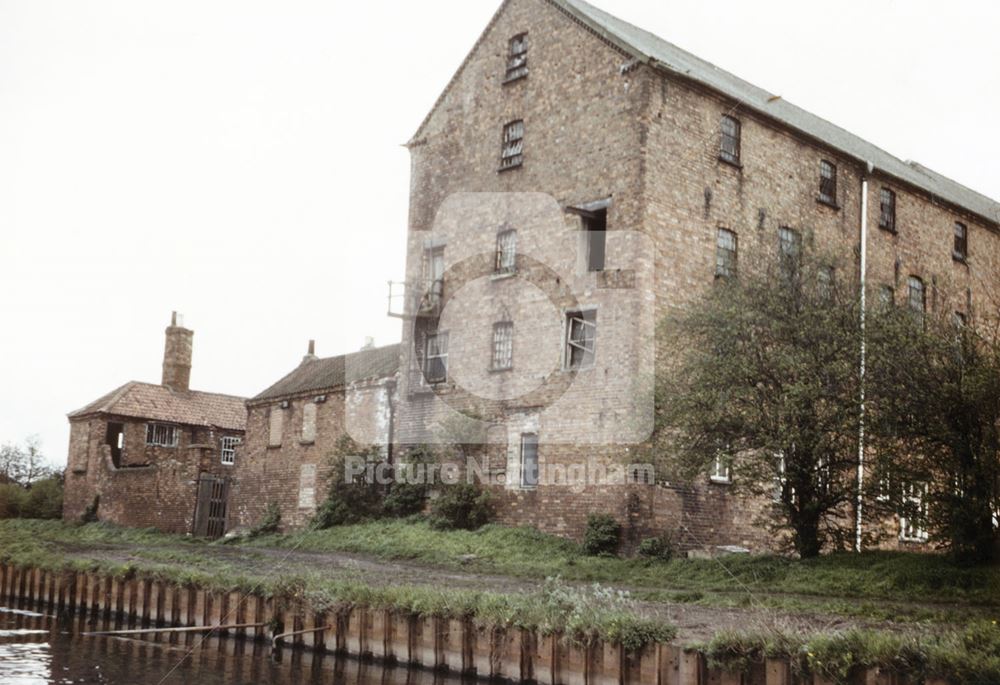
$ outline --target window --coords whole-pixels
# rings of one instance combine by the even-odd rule
[[[510,229],[502,230],[497,234],[496,245],[496,250],[494,270],[496,274],[513,274],[516,270],[516,242],[517,234],[516,230]]]
[[[779,230],[779,250],[780,268],[783,276],[787,278],[797,274],[801,257],[801,236],[799,232],[787,227],[781,227]]]
[[[427,335],[425,346],[424,371],[424,378],[427,383],[440,383],[447,380],[448,339],[448,333],[436,333]]]
[[[503,142],[500,169],[503,170],[514,168],[520,166],[523,160],[523,148],[524,126],[523,120],[515,120],[505,125],[503,129]]]
[[[520,483],[522,487],[531,488],[537,487],[539,480],[538,447],[538,439],[536,434],[526,433],[521,435],[521,442],[520,446],[521,456]]]
[[[817,288],[819,296],[826,300],[832,299],[834,293],[835,281],[835,269],[833,266],[825,265],[820,267],[817,273]]]
[[[152,423],[147,425],[146,444],[150,446],[176,447],[178,443],[178,431],[176,426]]]
[[[820,165],[819,199],[823,202],[835,206],[837,198],[837,169],[835,165],[825,160],[821,160]]]
[[[783,453],[779,453],[776,458],[776,469],[772,499],[775,502],[781,502],[783,497],[785,487],[787,482],[785,457]]]
[[[278,405],[274,405],[270,407],[269,424],[269,428],[268,447],[278,447],[282,445],[283,429],[284,411],[282,407]]]
[[[112,462],[115,467],[121,467],[121,459],[124,447],[124,424],[115,422],[108,422],[106,429],[105,444],[110,447]]]
[[[422,276],[424,283],[421,304],[421,310],[428,311],[437,309],[440,305],[443,294],[443,280],[445,268],[444,251],[443,246],[425,249],[422,267]]]
[[[317,405],[313,402],[305,402],[302,407],[302,424],[300,441],[303,443],[311,443],[315,442],[317,429]]]
[[[603,271],[605,267],[607,223],[607,209],[599,209],[583,217],[583,227],[586,232],[587,258],[587,269],[592,272]]]
[[[715,276],[717,279],[724,278],[728,279],[736,276],[737,270],[737,237],[736,233],[724,228],[718,228],[717,241]]]
[[[721,454],[715,456],[710,473],[710,481],[717,483],[731,483],[731,473],[728,458]]]
[[[593,365],[595,356],[596,322],[596,309],[586,311],[575,311],[567,313],[566,334],[565,367],[569,370],[587,368]]]
[[[896,232],[896,194],[891,190],[887,188],[882,188],[880,196],[880,212],[879,227],[894,233]]]
[[[220,460],[223,465],[233,465],[235,462],[236,447],[242,443],[241,438],[234,436],[222,436],[221,441]]]
[[[967,318],[965,313],[960,311],[953,312],[952,321],[953,326],[957,329],[962,329],[966,327],[967,323]]]
[[[509,321],[495,323],[493,327],[492,350],[492,361],[491,366],[492,370],[506,370],[512,368],[512,353],[513,323]]]
[[[928,487],[926,483],[907,483],[903,489],[903,502],[906,509],[900,517],[900,538],[905,541],[918,542],[925,542],[929,536],[926,527],[926,523],[928,512]]]
[[[724,115],[721,120],[720,159],[735,165],[740,165],[741,143],[741,125],[739,120],[728,115]]]
[[[965,262],[968,255],[968,230],[966,225],[960,222],[955,222],[954,229],[954,237],[953,258],[958,261]]]
[[[895,304],[895,290],[893,286],[887,285],[882,285],[879,290],[879,305],[887,309]]]
[[[524,77],[528,75],[527,56],[528,46],[527,33],[522,33],[517,35],[510,39],[509,44],[505,77],[504,82],[510,82]]]
[[[926,310],[926,301],[924,285],[923,281],[919,277],[913,276],[908,277],[908,305],[911,310],[922,317]]]

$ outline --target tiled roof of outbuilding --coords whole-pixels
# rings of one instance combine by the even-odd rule
[[[306,359],[297,367],[284,377],[256,396],[251,401],[264,400],[290,396],[302,393],[330,389],[361,380],[387,378],[392,376],[398,371],[400,344],[395,344],[332,357]]]
[[[245,398],[197,391],[175,392],[166,386],[131,381],[80,409],[69,414],[69,418],[73,419],[100,413],[188,425],[202,426],[241,431],[245,430],[246,422]]]
[[[916,163],[903,161],[857,136],[770,93],[646,31],[613,16],[582,0],[549,0],[593,31],[635,58],[657,68],[698,82],[735,100],[745,107],[763,114],[824,143],[859,161],[869,162],[884,173],[917,187],[937,197],[996,223],[1000,223],[1000,203]]]

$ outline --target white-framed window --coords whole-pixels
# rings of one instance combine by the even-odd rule
[[[539,480],[538,441],[537,434],[531,433],[521,433],[520,450],[520,484],[522,488],[534,488],[538,486]]]
[[[447,378],[448,352],[448,332],[439,332],[427,335],[425,343],[424,368],[424,379],[426,383],[432,384],[445,382]]]
[[[579,310],[567,312],[566,320],[565,368],[571,370],[588,368],[593,366],[595,358],[596,332],[596,310]]]
[[[729,463],[729,459],[726,455],[718,454],[713,461],[709,475],[711,482],[718,483],[731,483],[731,471]]]
[[[496,253],[494,271],[497,274],[511,274],[516,272],[516,255],[517,231],[513,229],[505,229],[498,232],[496,242]]]
[[[907,507],[907,515],[900,515],[900,540],[914,542],[924,542],[928,540],[929,536],[926,526],[928,511],[928,483],[906,483],[903,488],[903,500]]]
[[[168,447],[172,448],[178,446],[178,430],[176,426],[167,424],[147,423],[146,440],[146,444],[150,446],[155,446]]]
[[[233,436],[223,436],[221,439],[220,460],[223,465],[233,465],[235,462],[236,447],[242,443],[241,437]]]
[[[496,322],[493,326],[491,370],[506,370],[512,368],[513,322],[510,321]]]

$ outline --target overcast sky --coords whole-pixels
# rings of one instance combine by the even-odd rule
[[[64,415],[131,379],[159,382],[164,328],[175,309],[195,332],[192,388],[243,395],[256,394],[296,365],[313,337],[321,357],[358,349],[369,335],[380,345],[398,340],[400,323],[386,316],[386,282],[403,274],[409,176],[408,152],[402,148],[497,8],[498,0],[449,0],[338,2],[0,0],[0,443],[39,433],[52,463],[64,464],[69,428]],[[988,195],[1000,199],[1000,4],[983,2],[844,1],[834,3],[600,0],[596,4],[870,140],[903,159],[914,159]]]

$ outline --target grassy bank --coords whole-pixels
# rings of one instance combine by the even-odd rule
[[[230,559],[206,542],[143,530],[120,529],[99,524],[69,525],[57,521],[1,520],[0,525],[0,561],[49,570],[92,571],[123,578],[147,577],[218,591],[252,592],[281,599],[306,599],[317,609],[336,611],[353,606],[366,606],[425,616],[467,618],[486,628],[527,628],[544,634],[561,633],[582,644],[597,638],[635,650],[648,643],[671,641],[676,630],[666,623],[638,616],[629,597],[598,587],[582,589],[551,580],[533,593],[511,594],[419,586],[376,586],[360,580],[332,580],[320,571],[292,575],[268,573],[266,568],[247,563],[245,558]],[[68,557],[66,551],[74,548],[117,553],[90,558]]]

